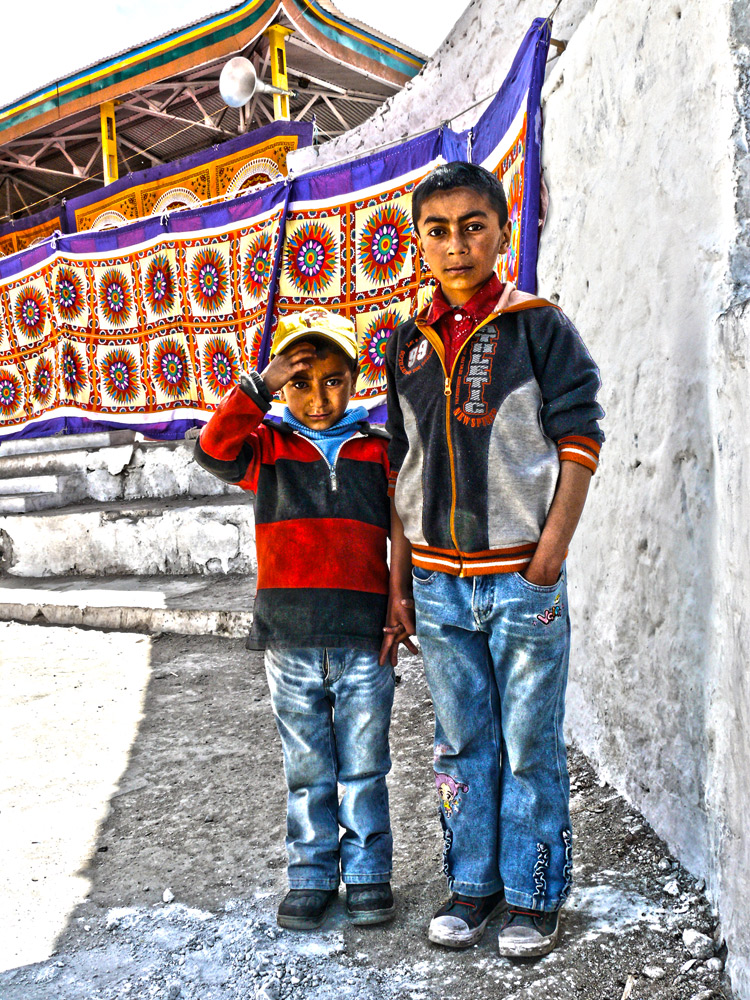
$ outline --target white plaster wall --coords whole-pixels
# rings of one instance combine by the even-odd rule
[[[653,5],[643,0],[600,0],[578,30],[545,87],[545,170],[551,201],[539,265],[541,292],[555,295],[578,324],[602,370],[608,441],[570,561],[576,626],[569,699],[569,729],[608,779],[626,792],[690,869],[707,877],[729,946],[729,967],[738,996],[750,996],[750,937],[746,924],[750,874],[750,809],[745,788],[750,760],[750,694],[745,665],[750,631],[743,621],[742,598],[750,564],[746,527],[750,471],[744,458],[748,387],[744,361],[750,323],[739,307],[724,315],[743,296],[730,268],[741,269],[736,203],[738,119],[732,49],[738,47],[731,0],[696,0]]]
[[[750,770],[750,678],[747,671],[750,652],[750,622],[746,596],[750,587],[750,532],[748,528],[748,499],[750,495],[750,456],[748,452],[748,428],[750,317],[750,44],[750,10],[745,0],[732,0],[731,32],[736,85],[733,127],[736,193],[735,239],[730,252],[731,303],[715,328],[711,346],[711,393],[716,455],[715,491],[718,510],[714,548],[712,672],[708,694],[708,742],[711,750],[707,778],[707,806],[711,821],[710,855],[713,862],[711,885],[717,897],[730,948],[730,966],[733,984],[742,997],[750,996],[750,931],[747,920],[750,891],[750,809],[746,783]]]

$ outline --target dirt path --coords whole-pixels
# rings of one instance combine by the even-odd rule
[[[444,894],[436,803],[431,775],[431,710],[418,659],[403,661],[391,736],[394,765],[390,783],[396,848],[394,883],[399,910],[392,926],[365,929],[349,926],[340,901],[320,933],[281,932],[275,925],[275,907],[285,886],[283,845],[285,804],[280,748],[271,717],[261,655],[245,651],[241,641],[123,634],[0,623],[3,672],[1,746],[7,774],[0,797],[3,884],[0,1000],[113,1000],[119,998],[310,1000],[445,1000],[569,1000],[701,1000],[733,996],[720,971],[723,954],[717,931],[718,957],[696,960],[685,947],[684,930],[715,936],[715,919],[696,879],[675,864],[641,818],[608,786],[600,786],[582,755],[572,751],[575,888],[566,912],[562,945],[552,956],[529,964],[499,959],[491,927],[480,944],[467,952],[449,953],[426,942],[426,924]]]

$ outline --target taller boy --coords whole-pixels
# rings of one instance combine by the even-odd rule
[[[444,868],[452,895],[430,921],[430,940],[460,948],[478,941],[492,916],[505,913],[499,937],[500,954],[519,957],[543,954],[554,948],[559,932],[558,913],[569,891],[572,864],[568,774],[562,729],[570,637],[564,559],[582,510],[603,437],[596,422],[604,414],[595,399],[600,383],[598,371],[574,327],[557,307],[500,283],[494,271],[498,255],[508,249],[511,231],[503,188],[490,172],[468,163],[449,163],[434,170],[414,191],[412,212],[420,247],[439,284],[429,308],[394,331],[387,349],[391,482],[396,517],[412,547],[413,570],[404,559],[393,561],[389,625],[412,631],[412,583],[418,634],[436,715],[434,761],[444,835]]]

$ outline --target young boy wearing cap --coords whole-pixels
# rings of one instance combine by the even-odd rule
[[[413,609],[435,711],[434,767],[444,834],[444,868],[452,895],[430,920],[431,941],[457,949],[477,942],[493,916],[504,915],[497,945],[502,956],[521,958],[547,954],[559,939],[559,913],[570,887],[572,861],[566,750],[562,729],[570,636],[564,560],[584,504],[601,443],[598,370],[572,324],[555,305],[500,283],[494,271],[499,253],[507,252],[512,232],[503,188],[494,176],[477,165],[455,162],[436,167],[415,190],[411,207],[420,247],[438,282],[431,306],[393,331],[386,353],[391,472],[397,516],[412,544],[412,560],[392,558],[393,589],[389,625],[414,632]]]
[[[272,359],[262,373],[251,372],[229,391],[200,434],[194,457],[209,472],[256,494],[257,592],[249,648],[265,648],[265,661],[275,720],[281,738],[288,791],[287,838],[289,892],[279,906],[276,921],[285,928],[317,928],[338,891],[340,874],[347,888],[347,914],[355,924],[375,924],[391,919],[395,908],[390,885],[392,848],[386,775],[390,769],[388,734],[394,691],[394,655],[382,666],[378,659],[388,601],[387,543],[389,528],[387,434],[368,424],[365,407],[348,408],[356,378],[358,350],[352,322],[317,308],[280,320],[272,346]],[[263,420],[273,395],[281,389],[287,404],[282,423]],[[337,783],[344,787],[339,801]]]

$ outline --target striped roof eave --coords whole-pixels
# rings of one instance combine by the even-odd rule
[[[354,22],[335,12],[333,4],[316,0],[245,0],[237,6],[104,60],[42,88],[0,109],[0,144],[6,142],[85,109],[241,50],[255,41],[279,13],[284,13],[299,30],[329,56],[399,88],[422,68],[424,58],[358,22]]]

